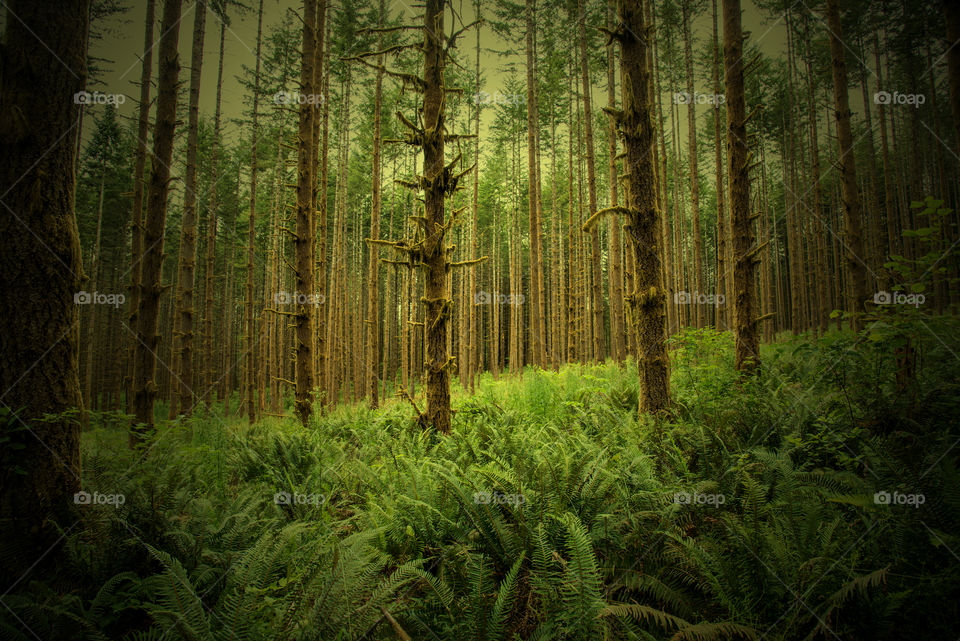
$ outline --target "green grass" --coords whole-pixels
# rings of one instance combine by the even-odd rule
[[[415,639],[802,639],[953,638],[958,617],[960,526],[957,456],[960,387],[956,378],[959,335],[953,319],[931,319],[929,340],[917,339],[919,369],[910,386],[897,388],[891,335],[832,333],[820,339],[786,336],[762,349],[763,369],[755,379],[741,381],[733,368],[732,337],[709,330],[691,331],[671,339],[674,416],[661,423],[636,417],[638,379],[634,364],[566,365],[556,372],[527,369],[519,381],[483,375],[473,396],[455,386],[453,435],[445,438],[416,429],[411,406],[395,398],[374,412],[364,404],[337,407],[304,428],[292,419],[267,418],[255,425],[211,414],[162,425],[154,440],[138,452],[128,451],[126,433],[109,416],[83,438],[84,490],[124,494],[124,505],[77,506],[80,523],[66,534],[71,561],[54,576],[31,576],[2,600],[10,608],[0,616],[4,639],[32,639],[24,624],[42,639],[395,639],[384,610]],[[876,504],[874,492],[925,496],[921,506]],[[276,493],[287,492],[301,502],[277,505]]]

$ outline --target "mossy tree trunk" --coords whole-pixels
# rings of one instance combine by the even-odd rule
[[[621,46],[621,111],[607,109],[614,119],[624,147],[625,161],[625,207],[610,208],[611,213],[624,214],[627,222],[624,227],[633,256],[634,288],[627,296],[631,319],[637,339],[640,385],[639,412],[657,414],[667,410],[670,404],[669,363],[666,345],[666,296],[663,281],[660,212],[656,201],[655,134],[646,34],[650,33],[639,4],[628,0],[618,0],[618,25],[611,33]]]
[[[16,456],[16,465],[0,469],[0,534],[7,550],[0,560],[0,573],[11,578],[21,576],[61,536],[54,522],[66,523],[73,494],[80,489],[80,427],[75,412],[83,407],[79,378],[79,322],[74,296],[83,280],[79,237],[74,213],[76,150],[74,137],[67,134],[77,126],[80,109],[73,96],[84,88],[87,74],[85,43],[90,2],[11,0],[6,3],[9,14],[4,33],[4,54],[0,59],[0,188],[4,206],[0,221],[0,316],[5,324],[0,336],[0,408],[16,413],[16,417],[3,418],[3,436],[23,445]]]
[[[740,371],[749,373],[759,369],[760,365],[756,310],[755,274],[756,263],[753,232],[750,214],[750,155],[747,144],[746,124],[748,120],[745,103],[743,64],[743,38],[739,0],[722,0],[726,102],[727,110],[727,136],[730,219],[732,246],[734,307],[735,366]]]

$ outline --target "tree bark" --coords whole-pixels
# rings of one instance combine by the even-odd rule
[[[379,404],[377,369],[379,354],[378,334],[379,312],[379,253],[377,244],[370,244],[369,249],[368,296],[367,322],[367,356],[366,363],[367,369],[366,384],[370,407],[377,408]],[[383,72],[377,69],[374,94],[373,147],[372,154],[372,197],[370,239],[379,240],[380,232],[381,198],[381,144],[380,140],[381,130],[381,108]],[[380,0],[378,20],[378,26],[382,27],[384,19],[384,0]],[[377,42],[378,50],[382,49],[382,35]],[[378,65],[383,66],[383,55],[378,57]]]
[[[626,356],[626,330],[624,312],[623,260],[621,251],[620,220],[612,215],[608,220],[609,290],[611,346],[611,356],[618,362],[622,363]],[[618,172],[616,156],[617,152],[615,120],[611,116],[609,127],[608,139],[609,161],[608,167],[610,198],[610,207],[618,206]],[[611,39],[607,47],[608,66],[607,71],[607,83],[608,109],[616,109],[616,87],[613,43]],[[607,0],[607,25],[609,29],[614,29],[615,9],[615,0]]]
[[[739,0],[723,0],[725,86],[726,92],[728,165],[733,267],[735,357],[735,366],[739,371],[749,373],[759,369],[760,363],[756,315],[755,276],[755,263],[751,254],[754,242],[750,211],[749,153],[747,143],[743,67],[743,38]]]
[[[172,155],[176,125],[177,91],[180,67],[177,47],[182,0],[165,0],[161,28],[157,110],[151,158],[151,174],[147,194],[147,212],[144,226],[136,353],[134,375],[134,406],[135,426],[131,434],[131,446],[135,445],[154,428],[154,404],[157,394],[156,373],[157,355],[160,339],[157,331],[160,297],[165,287],[161,286],[164,237]]]
[[[851,327],[858,331],[862,325],[861,315],[867,298],[863,243],[861,232],[860,209],[850,117],[846,65],[839,10],[837,0],[827,0],[826,7],[832,64],[836,117],[842,181],[841,181],[845,230],[844,236],[846,269],[849,281],[847,310],[852,314]]]
[[[213,319],[214,311],[214,279],[216,251],[218,198],[217,197],[217,186],[219,178],[219,142],[221,131],[221,106],[225,32],[225,23],[221,22],[216,100],[213,139],[211,146],[210,190],[208,200],[207,235],[204,304],[204,358],[206,366],[203,376],[202,393],[204,400],[209,404],[214,384],[213,377],[215,372],[214,331]]]
[[[688,100],[687,106],[688,120],[688,146],[691,198],[693,245],[692,289],[700,296],[704,294],[703,249],[700,222],[699,199],[699,185],[696,128],[696,101],[692,55],[692,38],[690,24],[692,18],[690,2],[685,2],[682,8],[682,15],[684,39],[684,53]],[[693,321],[694,326],[698,328],[705,326],[706,306],[692,301],[695,310]]]
[[[294,292],[296,356],[295,391],[295,412],[299,420],[306,426],[312,413],[313,369],[313,308],[308,298],[297,298],[297,294],[310,294],[314,283],[312,254],[313,204],[312,164],[316,164],[316,155],[314,147],[313,120],[316,109],[310,100],[302,100],[299,109],[296,224],[295,237],[295,288]],[[317,0],[304,0],[302,40],[302,57],[300,83],[302,95],[312,96],[316,93],[314,67],[315,60]]]
[[[535,365],[543,367],[546,361],[545,342],[545,326],[546,320],[540,312],[543,276],[541,236],[542,236],[541,209],[539,195],[539,168],[537,149],[538,127],[537,86],[535,76],[534,36],[536,28],[534,12],[534,0],[525,0],[527,112],[528,201],[529,221],[530,272],[529,283],[530,336],[531,360]]]
[[[198,0],[194,8],[194,19],[190,71],[186,165],[184,181],[183,217],[181,224],[174,320],[175,330],[173,334],[175,376],[174,393],[170,400],[169,418],[173,419],[178,413],[188,414],[194,403],[193,356],[193,320],[194,276],[197,247],[197,200],[196,196],[198,136],[199,130],[199,99],[207,7],[206,0]]]
[[[85,87],[87,74],[85,49],[89,2],[10,0],[0,61],[0,185],[4,205],[0,221],[0,317],[4,324],[0,336],[0,408],[16,414],[4,421],[4,436],[23,446],[17,453],[15,465],[0,469],[0,533],[6,549],[0,560],[0,575],[19,577],[35,563],[51,564],[60,554],[37,558],[63,538],[56,523],[67,525],[72,495],[80,489],[80,437],[77,411],[83,409],[79,378],[79,322],[75,296],[84,281],[80,245],[74,210],[77,149],[69,132],[79,125],[80,107],[74,96]]]
[[[591,92],[585,18],[578,19],[581,72],[583,91],[583,105],[585,144],[585,158],[587,165],[589,210],[590,217],[598,210],[597,204],[594,143],[592,117]],[[594,225],[590,230],[592,278],[590,299],[593,313],[593,328],[592,335],[594,360],[601,362],[605,359],[605,342],[604,303],[602,289],[601,249],[598,226]],[[585,0],[578,0],[578,16],[585,16]]]
[[[638,345],[638,370],[640,381],[639,412],[655,414],[665,412],[670,405],[669,364],[666,346],[666,298],[663,282],[660,214],[656,200],[656,171],[654,163],[654,147],[655,141],[650,76],[647,53],[648,42],[637,34],[649,34],[640,5],[630,0],[618,0],[618,13],[621,24],[617,30],[621,51],[621,80],[622,112],[616,112],[618,128],[625,150],[626,193],[625,198],[627,223],[625,227],[634,258],[634,289],[627,297]]]
[[[131,233],[131,261],[129,290],[127,334],[131,334],[129,344],[125,391],[127,413],[132,413],[134,361],[137,344],[135,339],[138,322],[142,251],[144,180],[149,130],[149,121],[155,11],[155,0],[147,0],[144,42],[140,82],[140,94],[138,108],[137,144],[135,157],[132,196]]]

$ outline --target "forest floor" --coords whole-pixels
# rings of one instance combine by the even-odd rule
[[[143,450],[129,451],[125,429],[116,416],[100,415],[83,440],[84,489],[92,498],[66,533],[71,561],[52,576],[32,576],[3,600],[18,619],[44,639],[721,639],[873,638],[955,638],[960,588],[960,500],[958,454],[960,321],[924,316],[927,331],[894,322],[876,323],[861,335],[833,331],[820,338],[784,336],[763,348],[760,375],[742,381],[734,369],[732,336],[711,330],[690,330],[671,339],[673,416],[659,423],[636,416],[638,380],[635,364],[565,365],[557,373],[527,368],[520,380],[483,375],[473,396],[457,389],[453,435],[442,437],[416,429],[410,404],[392,399],[381,409],[339,405],[304,428],[293,419],[267,418],[253,425],[213,413],[167,423]],[[917,367],[898,383],[896,353],[908,330]],[[32,638],[15,620],[3,616],[4,639]]]

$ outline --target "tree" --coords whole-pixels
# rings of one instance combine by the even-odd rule
[[[314,284],[312,247],[313,243],[313,191],[316,187],[312,179],[316,174],[313,165],[317,162],[313,131],[313,120],[317,108],[309,100],[303,99],[299,104],[296,221],[294,241],[295,251],[295,293],[309,294]],[[312,397],[314,375],[312,350],[313,346],[313,307],[306,296],[295,297],[295,339],[296,343],[295,400],[295,412],[300,421],[306,425],[312,413]],[[304,0],[302,43],[302,57],[300,81],[301,91],[308,98],[316,95],[315,77],[317,0]]]
[[[864,246],[861,233],[860,206],[853,146],[844,45],[842,41],[842,30],[837,0],[826,0],[827,26],[829,34],[838,140],[842,181],[841,182],[845,230],[844,237],[846,270],[849,281],[847,310],[852,314],[851,325],[855,330],[862,326],[861,314],[867,299],[866,270],[864,262]]]
[[[605,109],[613,119],[624,147],[625,207],[615,206],[598,212],[587,221],[587,227],[603,214],[623,214],[627,221],[624,226],[633,256],[633,290],[625,297],[630,309],[630,319],[637,337],[638,371],[640,378],[639,412],[655,414],[665,412],[670,405],[669,362],[666,347],[666,296],[663,283],[660,211],[656,201],[656,172],[654,158],[655,139],[647,39],[638,34],[650,33],[640,5],[630,0],[618,0],[618,25],[607,34],[619,43],[621,52],[621,110]]]
[[[578,34],[580,67],[583,93],[583,119],[585,138],[585,157],[587,168],[589,208],[589,216],[594,215],[598,208],[596,191],[595,150],[593,132],[593,119],[587,38],[586,31],[586,0],[578,0]],[[600,261],[601,248],[598,227],[592,226],[590,230],[592,277],[589,297],[593,312],[592,347],[593,359],[602,363],[605,357],[604,334],[604,304],[602,290],[602,277]]]
[[[457,39],[470,25],[464,26],[448,37],[440,37],[444,33],[444,0],[426,0],[424,15],[422,49],[424,64],[422,77],[392,71],[365,61],[370,54],[355,57],[414,88],[423,96],[421,113],[412,121],[398,112],[398,117],[408,132],[403,141],[423,149],[424,163],[423,174],[417,175],[415,181],[399,181],[407,188],[423,192],[423,215],[410,217],[418,227],[412,240],[391,241],[370,239],[371,244],[389,246],[407,260],[392,262],[422,269],[425,274],[424,318],[426,387],[427,409],[419,417],[420,423],[446,435],[451,432],[450,368],[454,360],[448,353],[448,324],[453,304],[447,293],[448,273],[452,267],[476,265],[485,258],[452,263],[448,257],[453,248],[445,243],[446,235],[461,210],[455,210],[448,221],[445,217],[445,199],[453,194],[462,178],[472,172],[472,166],[456,174],[453,169],[460,161],[460,154],[447,164],[445,157],[445,141],[472,138],[472,135],[447,134],[445,130],[446,100],[447,89],[445,75],[446,62]],[[411,45],[396,45],[393,49],[411,48]]]
[[[366,321],[367,332],[366,391],[372,408],[378,407],[378,391],[377,368],[379,355],[378,330],[379,315],[378,310],[379,257],[376,244],[370,244],[368,283],[368,317]],[[372,166],[372,205],[371,209],[370,238],[378,241],[380,234],[381,199],[381,110],[383,71],[377,68],[374,95],[374,116]],[[378,16],[378,27],[382,28],[384,20],[384,0],[380,0]],[[380,35],[377,42],[378,49],[382,49],[383,39]],[[383,67],[383,55],[378,58],[378,66]]]
[[[159,47],[159,71],[156,122],[154,128],[150,180],[147,192],[147,208],[143,234],[143,249],[134,371],[134,410],[135,424],[131,434],[131,446],[137,444],[154,426],[154,404],[158,391],[155,379],[158,347],[160,338],[157,332],[160,297],[164,289],[161,285],[164,237],[170,176],[176,120],[177,92],[180,66],[177,47],[182,0],[165,0],[161,25],[161,35]]]
[[[244,351],[245,367],[244,396],[247,416],[250,424],[256,420],[256,408],[254,397],[256,374],[254,346],[255,323],[254,304],[254,268],[256,233],[255,223],[256,217],[256,201],[258,168],[257,164],[258,122],[263,14],[263,0],[259,0],[256,46],[252,106],[250,180],[248,234],[246,274],[245,325],[246,326]]]
[[[205,402],[209,403],[213,386],[213,375],[216,370],[214,354],[214,277],[216,254],[218,199],[217,188],[219,180],[219,163],[221,127],[221,106],[226,17],[221,22],[219,49],[216,100],[214,123],[213,140],[211,145],[210,188],[209,192],[206,240],[204,301],[203,305],[204,341],[204,359],[206,366],[203,375],[202,390]]]
[[[543,367],[546,361],[545,334],[546,317],[541,313],[541,297],[543,293],[542,232],[542,208],[540,200],[540,181],[537,143],[538,139],[538,109],[535,58],[533,41],[536,31],[536,22],[534,12],[534,0],[525,0],[525,45],[526,67],[527,119],[528,199],[530,262],[530,318],[531,356],[534,364]]]
[[[688,122],[688,146],[691,198],[693,245],[694,243],[692,289],[699,296],[704,292],[703,251],[700,222],[698,161],[697,154],[696,104],[692,52],[692,37],[690,23],[697,8],[692,0],[686,0],[682,5],[682,27],[684,43],[684,59],[686,75],[686,82]],[[695,304],[694,327],[701,327],[705,326],[705,305]]]
[[[746,124],[748,119],[745,103],[743,61],[743,39],[739,0],[722,0],[726,104],[727,108],[727,138],[731,248],[733,265],[735,363],[738,370],[749,373],[758,370],[760,365],[755,293],[755,252],[750,207],[749,151],[747,144]]]
[[[169,416],[172,420],[178,413],[189,413],[194,403],[193,351],[194,275],[196,262],[197,218],[197,157],[199,122],[199,100],[207,6],[207,0],[198,0],[195,7],[190,69],[186,162],[184,182],[183,217],[181,223],[174,319],[175,329],[173,337],[176,378],[175,392],[170,402]]]
[[[29,0],[11,0],[6,5],[10,18],[6,20],[0,73],[0,202],[4,213],[0,217],[0,315],[5,324],[0,339],[0,419],[5,453],[17,451],[16,465],[4,465],[0,473],[0,534],[10,549],[0,559],[0,572],[7,577],[20,576],[52,545],[61,539],[55,521],[65,522],[72,496],[80,489],[80,435],[76,412],[83,407],[79,381],[77,298],[83,279],[78,231],[74,215],[76,145],[69,133],[77,126],[80,110],[77,94],[84,89],[87,73],[85,50],[89,2],[33,2]]]
[[[147,0],[143,53],[139,86],[140,94],[138,105],[137,147],[135,156],[132,195],[131,224],[131,260],[129,290],[127,334],[132,335],[128,356],[127,376],[128,380],[125,386],[127,414],[132,412],[133,386],[133,370],[137,346],[136,337],[136,330],[138,326],[139,302],[143,245],[143,216],[144,176],[148,143],[153,45],[153,34],[155,26],[155,0]]]

